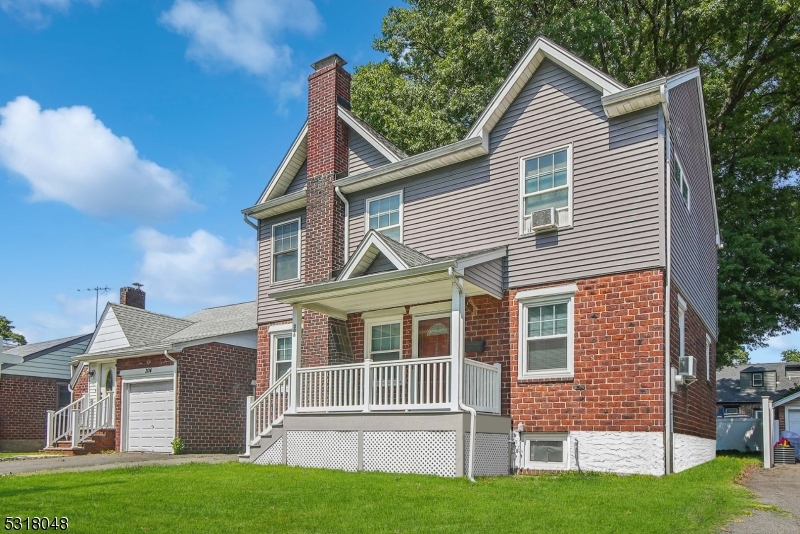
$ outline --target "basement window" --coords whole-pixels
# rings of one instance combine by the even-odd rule
[[[568,434],[564,433],[537,433],[533,434],[525,434],[523,438],[525,445],[525,467],[532,469],[566,469],[568,466],[569,450],[568,443]]]

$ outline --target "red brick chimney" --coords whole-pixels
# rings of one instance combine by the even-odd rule
[[[120,304],[138,308],[145,309],[145,292],[141,290],[141,284],[132,284],[137,287],[124,287],[120,289],[120,298],[119,300]]]
[[[351,75],[342,67],[347,63],[340,57],[334,54],[312,64],[315,71],[309,77],[309,94],[307,148],[307,193],[305,251],[305,284],[329,281],[343,266],[344,220],[344,205],[335,193],[333,182],[338,174],[347,172],[348,163],[348,128],[338,117],[336,104],[342,104],[349,107]],[[306,310],[303,358],[304,364],[317,365],[340,363],[352,358],[352,354],[348,355],[341,351],[341,343],[336,343],[337,335],[344,326],[344,322]]]

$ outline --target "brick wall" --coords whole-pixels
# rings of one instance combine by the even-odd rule
[[[673,396],[673,418],[674,432],[716,440],[716,362],[715,345],[712,338],[709,372],[710,370],[710,380],[706,380],[706,336],[708,332],[704,324],[688,301],[685,319],[685,355],[695,356],[697,363],[697,381],[687,386],[679,386]],[[677,368],[680,352],[678,287],[674,285],[671,294],[671,324],[670,331],[671,341],[670,345],[671,365]]]
[[[466,352],[465,357],[489,364],[501,363],[501,413],[507,416],[510,412],[511,390],[511,367],[509,363],[510,345],[509,298],[504,298],[500,300],[488,296],[466,298],[465,337],[466,342],[485,340],[485,352],[475,353]]]
[[[513,429],[522,422],[525,431],[542,432],[588,431],[649,432],[664,431],[664,306],[664,275],[658,269],[576,281],[578,289],[574,296],[574,377],[567,379],[518,379],[518,303],[513,298],[522,288],[508,292],[510,356],[511,412]]]
[[[13,375],[1,375],[0,380],[0,440],[41,440],[43,448],[46,437],[46,410],[57,410],[58,396],[57,383],[64,381],[53,378],[47,378]]]
[[[184,441],[186,453],[236,453],[243,451],[245,432],[246,397],[253,394],[252,382],[256,376],[256,350],[218,343],[209,343],[186,348],[180,354],[178,368],[178,414],[176,424],[176,435]]]
[[[76,381],[72,391],[72,400],[73,402],[87,393],[88,391],[89,376],[88,375],[88,365],[83,367],[77,380]]]

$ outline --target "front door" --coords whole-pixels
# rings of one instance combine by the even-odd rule
[[[98,381],[98,393],[99,391],[98,400],[106,396],[114,393],[116,380],[116,369],[114,363],[105,363],[100,365],[100,375]]]

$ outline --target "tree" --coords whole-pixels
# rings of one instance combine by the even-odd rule
[[[3,342],[9,341],[18,345],[24,345],[27,343],[25,337],[18,333],[13,332],[14,328],[11,321],[9,321],[5,316],[0,316],[0,339]]]
[[[725,365],[732,365],[736,366],[741,365],[745,365],[750,363],[750,359],[749,354],[746,350],[741,347],[737,347],[737,348],[733,350],[729,356],[729,360]]]
[[[736,357],[741,346],[763,346],[767,338],[800,328],[800,130],[800,0],[649,0],[621,1],[599,0],[410,0],[406,8],[391,8],[383,21],[382,34],[372,44],[388,58],[356,69],[353,79],[352,102],[355,111],[408,153],[418,153],[462,138],[536,35],[543,34],[630,86],[699,65],[701,71],[707,108],[707,121],[723,247],[719,254],[719,326],[718,363],[722,366]]]
[[[800,350],[794,349],[790,349],[782,352],[781,355],[782,361],[787,362],[800,362]]]

